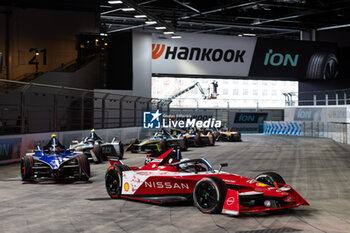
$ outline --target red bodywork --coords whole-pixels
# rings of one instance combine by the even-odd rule
[[[149,202],[154,203],[162,203],[191,200],[196,183],[203,178],[208,177],[217,177],[223,180],[227,187],[227,191],[222,211],[222,213],[235,215],[242,213],[260,212],[281,209],[297,207],[301,205],[309,205],[292,187],[286,184],[277,184],[273,187],[245,177],[233,174],[211,170],[190,173],[181,171],[173,160],[168,161],[172,148],[143,167],[130,167],[131,171],[123,171],[121,198],[124,198]],[[122,162],[115,160],[110,160],[110,165],[121,165]],[[260,200],[260,204],[251,204],[252,200]],[[266,203],[264,202],[269,200],[270,204]]]

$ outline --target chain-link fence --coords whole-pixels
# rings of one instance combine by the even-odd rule
[[[158,109],[164,112],[168,112],[168,103],[160,105],[158,99],[114,94],[106,91],[98,91],[83,89],[50,85],[44,84],[20,82],[0,79],[0,134],[9,134],[30,133],[56,131],[79,130],[94,128],[108,128],[127,127],[142,126],[142,122],[143,112]]]

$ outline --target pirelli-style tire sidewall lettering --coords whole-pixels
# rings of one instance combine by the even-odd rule
[[[268,185],[274,187],[274,182],[278,183],[276,184],[283,183],[281,184],[286,184],[285,180],[282,177],[282,176],[277,173],[273,172],[265,172],[256,176],[256,177],[253,179],[257,181]]]
[[[195,205],[201,212],[211,214],[221,213],[224,203],[227,191],[227,187],[224,181],[221,179],[217,177],[204,177],[196,183],[193,193],[193,200]],[[209,208],[205,208],[200,204],[200,200],[197,198],[197,194],[199,194],[201,188],[204,183],[205,183],[215,189],[216,195],[216,201],[215,205]]]

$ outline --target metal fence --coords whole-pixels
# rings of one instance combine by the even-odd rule
[[[299,106],[317,106],[322,105],[326,106],[331,105],[345,105],[350,104],[350,89],[339,89],[335,90],[324,90],[320,91],[300,92],[298,94],[298,100]]]
[[[0,79],[0,134],[16,134],[55,131],[80,130],[94,128],[106,128],[127,127],[142,126],[142,116],[144,111],[159,109],[164,112],[168,112],[169,103],[160,105],[158,99],[124,95],[120,95],[103,91],[99,91],[43,84],[14,81]]]
[[[311,137],[330,138],[337,142],[346,144],[350,144],[350,123],[338,122],[309,122],[301,121],[295,122],[273,121],[264,121],[264,133],[267,134],[290,135],[295,135]]]

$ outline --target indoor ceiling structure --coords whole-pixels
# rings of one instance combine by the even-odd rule
[[[127,30],[141,28],[145,30],[154,31],[183,32],[189,32],[234,35],[241,35],[265,37],[276,37],[299,38],[300,31],[317,30],[326,30],[342,28],[342,30],[349,30],[350,22],[350,0],[344,0],[122,0],[118,1],[106,0],[1,0],[0,5],[27,8],[46,8],[62,10],[93,11],[100,13],[101,23],[101,33],[108,33]]]
[[[338,0],[130,0],[114,1],[104,0],[100,5],[100,10],[102,30],[107,33],[132,29],[137,28],[154,31],[162,31],[175,34],[179,32],[202,33],[248,36],[300,38],[300,31],[317,30],[327,30],[339,28],[344,28],[346,31],[350,25],[350,1]]]

